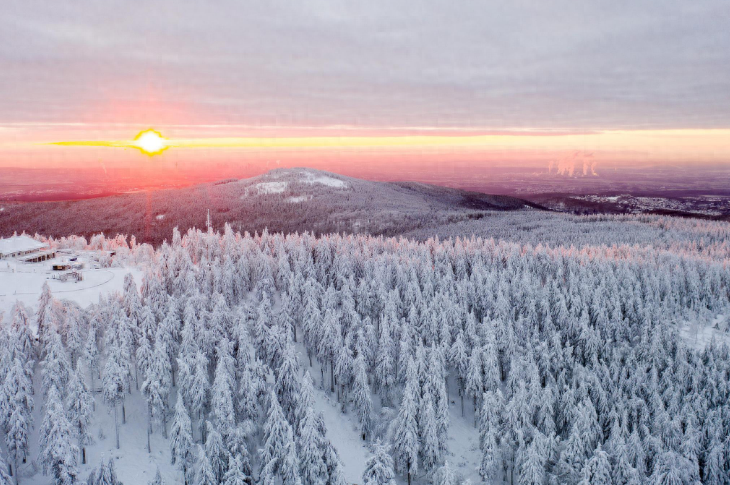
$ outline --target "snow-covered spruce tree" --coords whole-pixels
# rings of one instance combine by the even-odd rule
[[[242,459],[240,455],[236,455],[230,462],[230,466],[228,470],[225,474],[222,481],[222,485],[249,485],[250,479],[243,471]]]
[[[48,324],[54,320],[53,311],[53,303],[54,301],[47,281],[43,284],[40,297],[39,297],[36,315],[36,322],[39,339],[42,345],[45,343],[45,337]]]
[[[11,311],[12,317],[10,330],[14,335],[15,347],[18,352],[25,356],[24,360],[29,361],[34,361],[38,358],[35,346],[35,339],[30,328],[30,319],[28,311],[22,302],[16,301]]]
[[[479,471],[480,475],[484,481],[497,480],[501,478],[501,471],[503,456],[501,443],[502,427],[502,420],[501,415],[504,405],[504,401],[500,390],[494,392],[490,391],[484,393],[482,401],[482,409],[479,415],[480,448],[482,455]]]
[[[439,347],[430,349],[428,367],[429,371],[427,385],[433,396],[433,402],[436,424],[436,432],[438,445],[437,460],[440,463],[447,452],[448,433],[450,417],[448,393],[447,388],[447,377],[445,363],[445,352]]]
[[[112,344],[109,348],[109,354],[103,371],[102,380],[102,395],[105,402],[108,406],[112,407],[114,413],[116,446],[118,450],[120,446],[119,437],[119,427],[118,410],[119,406],[124,400],[128,387],[129,382],[128,378],[129,374],[128,369],[122,349],[118,346]]]
[[[458,391],[461,403],[461,415],[464,416],[464,399],[466,392],[465,387],[469,365],[469,358],[463,337],[463,332],[460,330],[451,346],[449,354],[449,361],[455,372],[458,387]]]
[[[325,309],[325,314],[319,334],[319,341],[317,347],[317,355],[321,362],[322,382],[324,388],[324,373],[325,367],[329,366],[330,374],[329,378],[330,384],[330,392],[334,393],[335,388],[334,375],[334,370],[335,358],[342,343],[341,327],[339,323],[339,312],[330,307]]]
[[[363,475],[363,485],[395,485],[395,477],[393,460],[387,446],[383,445],[378,441],[373,445],[374,449],[373,455],[368,460]]]
[[[66,401],[67,414],[73,430],[81,452],[81,465],[86,464],[86,446],[92,443],[92,439],[90,431],[90,424],[93,412],[93,397],[89,391],[81,374],[79,365],[71,375],[68,386]]]
[[[48,323],[45,332],[44,356],[41,363],[42,369],[42,388],[45,395],[51,387],[55,387],[57,391],[63,392],[66,388],[71,370],[70,364],[67,353],[63,345],[61,337],[53,323]]]
[[[29,437],[33,422],[34,400],[32,396],[32,375],[28,375],[27,371],[28,367],[23,364],[17,355],[10,364],[5,377],[5,381],[0,388],[0,410],[3,414],[4,418],[5,441],[13,468],[12,473],[16,475],[20,463],[25,463],[29,449]]]
[[[198,444],[197,447],[197,458],[195,476],[195,481],[196,485],[218,485],[219,482],[215,475],[212,465],[202,445]]]
[[[352,341],[351,334],[348,334],[342,346],[338,349],[335,364],[335,375],[338,385],[338,394],[337,396],[338,402],[347,402],[346,392],[351,386],[353,375],[353,371],[354,361],[352,353]]]
[[[122,482],[118,480],[115,468],[114,460],[111,456],[107,462],[104,461],[104,457],[102,455],[101,463],[98,469],[92,470],[87,480],[87,485],[122,485]],[[163,483],[160,476],[160,483]],[[159,477],[159,468],[157,474]]]
[[[439,448],[436,417],[433,406],[433,398],[429,388],[426,389],[421,397],[418,416],[419,425],[420,461],[421,467],[424,471],[429,472],[438,464],[439,454]]]
[[[540,437],[538,431],[538,435],[534,437],[527,449],[524,458],[521,460],[519,472],[519,485],[542,485],[545,481],[545,465],[547,460],[546,451],[544,443],[544,438]],[[611,484],[610,480],[606,485]]]
[[[367,373],[365,361],[363,354],[358,354],[354,361],[353,370],[354,377],[352,387],[352,395],[353,403],[357,412],[358,420],[360,424],[362,436],[363,440],[368,439],[372,432],[372,402],[367,377]]]
[[[318,417],[312,407],[307,407],[304,411],[299,425],[299,429],[297,435],[297,453],[300,464],[300,477],[304,483],[315,485],[324,485],[327,479],[327,469],[322,457],[323,455],[325,439],[320,430]]]
[[[433,485],[457,485],[458,483],[456,473],[452,469],[448,461],[448,459],[434,474],[432,482]]]
[[[207,407],[209,399],[208,398],[210,385],[208,379],[208,360],[201,350],[199,350],[191,356],[191,360],[187,362],[183,362],[178,358],[182,386],[180,390],[182,395],[186,395],[190,408],[191,415],[198,421],[198,428],[203,439],[205,424],[203,414]],[[185,373],[182,369],[186,369]]]
[[[260,482],[273,484],[276,477],[281,478],[283,485],[301,485],[299,474],[299,462],[296,451],[292,430],[284,415],[275,393],[271,392],[269,396],[269,407],[268,416],[264,426],[264,434],[265,442],[261,454],[261,467]]]
[[[226,357],[219,358],[216,367],[214,380],[211,392],[211,398],[212,410],[216,426],[224,436],[229,436],[236,423],[236,418],[234,404],[235,378],[230,367],[230,356],[228,348],[227,339],[225,339],[222,352]]]
[[[179,395],[175,407],[175,412],[171,426],[169,439],[171,455],[171,464],[176,465],[182,471],[185,483],[187,485],[191,484],[194,480],[194,444],[192,436],[192,425],[185,406]]]
[[[699,477],[697,471],[697,467],[686,458],[679,454],[673,451],[665,451],[657,455],[652,474],[649,478],[649,483],[658,485],[683,484],[694,484],[699,482]],[[589,472],[594,469],[598,469],[599,466],[597,462],[594,467],[589,467]],[[611,483],[609,482],[595,482],[598,483]],[[584,485],[585,480],[579,484]]]
[[[474,424],[477,425],[477,420],[478,400],[482,395],[484,388],[482,369],[481,348],[474,348],[469,359],[469,363],[467,371],[466,385],[465,390],[467,394],[472,397],[474,410]]]
[[[167,403],[171,386],[171,370],[170,361],[167,355],[164,343],[158,340],[155,344],[150,363],[145,373],[144,379],[140,389],[147,402],[147,417],[148,421],[147,432],[147,440],[148,452],[151,452],[149,436],[152,430],[152,424],[157,423],[162,429],[163,437],[167,437],[166,425],[167,407]]]
[[[296,404],[294,414],[294,419],[291,423],[296,433],[300,433],[300,427],[305,415],[311,411],[310,408],[314,410],[314,389],[311,377],[308,371],[305,371],[301,381],[301,385],[300,390],[296,397]]]
[[[221,436],[217,429],[208,421],[208,432],[206,433],[205,450],[206,457],[211,466],[216,483],[221,483],[228,468],[228,452],[225,447]]]
[[[590,459],[586,460],[582,470],[582,478],[578,485],[612,485],[611,468],[607,453],[601,449],[600,444]]]
[[[89,371],[90,381],[90,390],[93,392],[97,392],[95,381],[96,378],[100,376],[100,354],[97,339],[97,326],[95,318],[92,318],[89,327],[86,341],[83,352],[83,359]],[[93,411],[96,411],[96,405],[94,402],[93,407]]]
[[[56,388],[53,384],[48,391],[45,406],[44,418],[39,431],[39,442],[40,446],[39,457],[44,473],[50,474],[55,485],[73,485],[76,481],[78,473],[77,466],[78,448],[73,442],[73,429],[67,418],[62,399]]]
[[[380,325],[380,335],[376,357],[375,376],[376,388],[382,397],[383,405],[390,405],[392,397],[392,388],[395,382],[395,365],[394,358],[395,352],[394,341],[391,334],[391,326],[388,318],[382,318]]]
[[[293,420],[294,411],[296,406],[296,397],[300,389],[300,385],[299,366],[296,352],[292,344],[288,344],[284,351],[281,365],[276,376],[275,388],[278,401],[288,419]]]
[[[418,392],[418,377],[416,373],[416,365],[412,357],[408,362],[406,383],[400,407],[394,423],[393,452],[394,462],[396,471],[407,474],[407,478],[410,485],[412,477],[418,470],[419,437],[417,420]]]

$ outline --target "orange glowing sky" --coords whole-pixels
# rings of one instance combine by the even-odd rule
[[[156,177],[161,181],[189,168],[209,178],[256,173],[273,166],[303,165],[362,174],[405,168],[408,174],[417,175],[419,166],[439,176],[461,163],[478,168],[519,166],[600,176],[602,170],[623,165],[690,166],[719,165],[730,169],[730,43],[723,0],[590,4],[577,9],[574,2],[503,2],[497,5],[468,0],[454,10],[452,2],[405,0],[396,8],[389,1],[339,2],[328,0],[249,2],[222,0],[210,6],[189,0],[159,0],[121,9],[115,2],[26,0],[5,6],[0,21],[0,169],[120,170],[141,183]],[[133,139],[147,128],[157,130],[166,141],[150,159]]]

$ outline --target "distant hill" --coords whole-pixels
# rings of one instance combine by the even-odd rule
[[[273,170],[263,175],[247,179],[231,179],[179,189],[158,190],[80,200],[18,203],[0,203],[0,236],[8,236],[15,232],[37,233],[57,237],[73,234],[88,236],[95,233],[135,235],[138,241],[158,244],[171,237],[173,226],[185,231],[191,227],[205,227],[208,210],[214,229],[220,229],[227,222],[237,231],[260,232],[267,228],[270,232],[361,233],[396,235],[484,217],[486,211],[514,211],[542,209],[540,205],[514,197],[490,195],[413,182],[373,182],[306,168]]]

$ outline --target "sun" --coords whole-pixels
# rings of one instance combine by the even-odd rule
[[[140,150],[147,155],[156,155],[161,153],[169,147],[165,138],[157,131],[152,129],[148,129],[139,133],[134,139],[132,146]]]

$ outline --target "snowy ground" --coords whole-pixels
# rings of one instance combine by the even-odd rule
[[[0,260],[0,312],[4,312],[7,316],[17,299],[29,306],[35,306],[39,296],[44,282],[48,282],[51,291],[57,298],[71,300],[84,307],[93,302],[98,301],[99,295],[118,291],[122,292],[124,277],[127,273],[131,273],[139,286],[142,276],[142,271],[135,268],[107,268],[95,269],[91,260],[84,261],[86,267],[80,271],[83,276],[83,280],[79,282],[71,281],[64,282],[54,278],[58,276],[60,272],[51,271],[52,264],[61,262],[63,258],[58,258],[40,263],[22,263],[11,260]]]
[[[730,322],[730,317],[722,315],[718,315],[715,319],[712,324],[707,326],[699,325],[695,322],[686,322],[680,329],[680,334],[688,345],[698,350],[701,350],[714,340],[719,344],[724,343],[730,344],[730,334],[724,331],[724,326]]]

